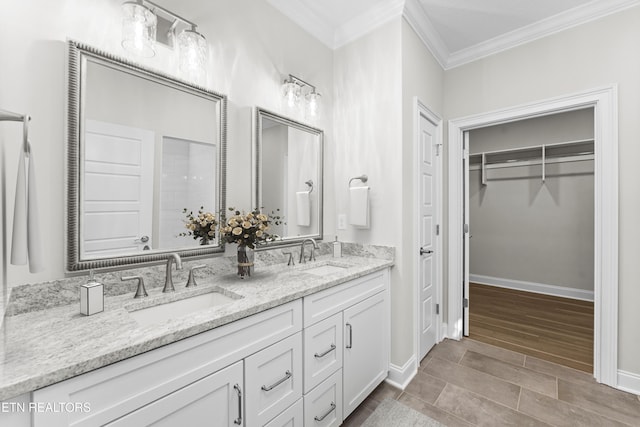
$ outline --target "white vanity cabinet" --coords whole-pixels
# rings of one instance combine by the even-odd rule
[[[388,376],[390,335],[389,297],[390,279],[389,269],[385,269],[305,297],[303,303],[304,320],[305,376],[305,425],[337,426]],[[325,399],[320,401],[316,396],[325,392]],[[322,388],[322,393],[316,390]]]
[[[186,421],[171,425],[200,425],[187,421],[201,416],[213,426],[226,426],[229,419],[233,421],[233,426],[248,426],[244,419],[245,405],[250,402],[245,397],[245,383],[249,380],[245,371],[245,359],[272,345],[292,336],[300,337],[302,326],[302,305],[299,299],[136,356],[38,390],[33,392],[33,401],[42,403],[65,402],[89,405],[88,411],[52,412],[33,412],[33,427],[53,427],[110,425],[139,427],[149,424],[157,407],[162,409],[163,416]],[[216,406],[216,412],[204,407],[207,403]],[[192,399],[205,399],[197,403]],[[300,387],[298,398],[302,396]]]
[[[370,274],[235,321],[32,392],[31,400],[35,405],[61,403],[82,408],[70,411],[37,411],[32,413],[32,427],[92,427],[98,425],[121,427],[195,425],[265,427],[337,426],[387,377],[389,360],[389,268]]]

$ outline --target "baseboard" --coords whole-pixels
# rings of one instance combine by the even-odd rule
[[[632,393],[640,396],[640,375],[620,370],[618,370],[617,379],[617,388],[626,392]]]
[[[389,368],[389,374],[385,381],[389,384],[397,388],[404,390],[417,373],[417,362],[414,354],[403,366],[398,366],[390,363]]]
[[[486,285],[512,289],[561,297],[589,301],[594,301],[594,292],[590,291],[565,287],[553,285],[530,282],[507,279],[493,277],[487,276],[470,274],[469,277],[470,282]]]

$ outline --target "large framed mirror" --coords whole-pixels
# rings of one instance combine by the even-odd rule
[[[270,230],[282,238],[270,244],[291,244],[309,237],[322,240],[323,211],[323,131],[258,107],[255,108],[255,134],[254,157],[255,168],[254,189],[254,199],[257,206],[262,208],[264,213],[278,212],[284,216],[283,223]]]
[[[197,215],[201,207],[206,212],[217,213],[225,210],[226,174],[226,96],[176,79],[74,41],[68,41],[67,224],[67,270],[71,271],[150,263],[165,259],[168,253],[177,252],[183,257],[200,256],[224,251],[218,237],[202,242],[187,234],[185,209]]]

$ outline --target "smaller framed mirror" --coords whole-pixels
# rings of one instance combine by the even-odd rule
[[[275,212],[284,217],[283,224],[274,227],[271,231],[282,238],[272,244],[288,244],[300,241],[306,238],[322,239],[323,209],[323,131],[266,110],[256,107],[255,114],[255,132],[254,161],[255,165],[254,198],[256,205],[268,214]]]

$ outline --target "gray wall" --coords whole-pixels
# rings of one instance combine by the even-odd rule
[[[470,274],[537,283],[592,291],[594,280],[594,187],[593,170],[594,162],[590,160],[572,163],[547,164],[545,183],[541,179],[541,165],[523,166],[487,170],[487,185],[482,185],[480,170],[470,171],[470,224],[471,228],[470,251]],[[563,142],[593,137],[593,109],[575,111],[470,131],[470,153]]]

